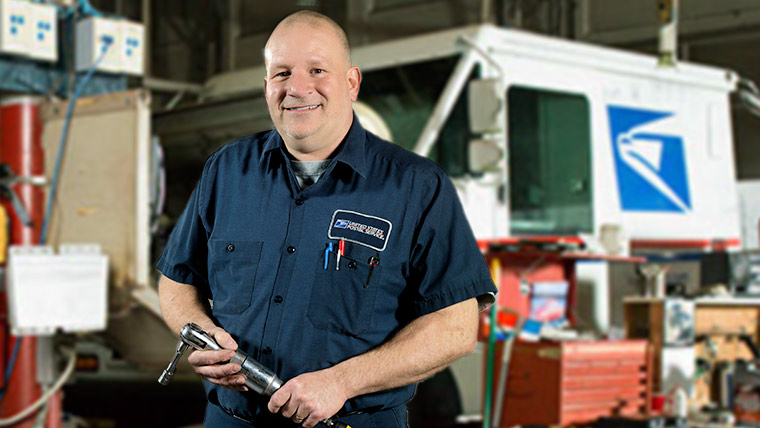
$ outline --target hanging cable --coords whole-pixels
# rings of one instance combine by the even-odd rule
[[[755,116],[760,116],[760,92],[754,82],[746,78],[740,78],[737,85],[737,92],[740,99],[748,110]]]
[[[46,241],[48,229],[53,203],[55,199],[62,161],[63,155],[67,140],[70,123],[76,106],[76,101],[94,73],[98,66],[105,56],[114,40],[110,39],[103,39],[103,49],[98,59],[79,83],[69,103],[64,123],[55,164],[53,174],[51,180],[51,185],[47,200],[45,214],[43,218],[43,223],[39,241],[40,245],[44,245]]]
[[[61,389],[64,384],[71,376],[74,370],[76,358],[76,352],[74,348],[72,348],[69,353],[69,359],[66,367],[61,375],[52,387],[42,395],[39,399],[22,411],[10,417],[0,419],[0,427],[12,426],[18,423],[28,417],[40,408],[56,393]]]
[[[88,0],[78,0],[78,7],[81,14],[97,17],[102,17],[103,13],[97,10],[90,4]]]
[[[4,385],[7,386],[0,391],[0,404],[4,397],[12,373],[15,365],[20,348],[21,341],[24,340],[20,337],[16,337],[15,343],[9,363],[4,376]]]
[[[89,2],[89,0],[78,0],[75,7],[71,9],[69,14],[73,14],[77,11],[82,15],[96,17],[104,17],[107,15],[99,11],[92,6]]]

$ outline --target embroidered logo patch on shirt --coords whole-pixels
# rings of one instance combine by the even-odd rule
[[[336,210],[333,215],[328,233],[328,238],[333,239],[341,239],[359,244],[381,251],[385,249],[392,227],[391,221],[378,217],[347,210]]]

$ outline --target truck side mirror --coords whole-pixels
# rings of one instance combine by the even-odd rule
[[[468,147],[469,171],[477,173],[495,172],[500,170],[500,163],[504,157],[502,149],[498,146],[497,141],[485,139],[476,139],[470,141]]]
[[[489,78],[485,79],[476,79],[469,82],[468,93],[469,127],[472,133],[479,134],[485,134],[504,133],[506,121],[505,108],[505,93],[502,88],[502,82],[498,79]]]

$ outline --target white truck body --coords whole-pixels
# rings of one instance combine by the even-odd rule
[[[483,67],[491,77],[500,79],[505,89],[516,86],[580,95],[586,99],[590,110],[591,134],[591,183],[593,207],[593,234],[599,236],[604,224],[620,224],[628,238],[645,246],[648,241],[672,242],[724,240],[734,247],[739,245],[739,217],[729,99],[729,94],[735,87],[735,76],[726,70],[683,63],[674,68],[659,68],[654,57],[491,27],[481,27],[469,36],[482,54]],[[478,238],[498,238],[510,235],[507,218],[497,222],[485,220],[501,210],[495,194],[489,198],[479,191],[476,198],[462,194],[464,200]],[[520,109],[520,105],[507,104],[507,109]]]

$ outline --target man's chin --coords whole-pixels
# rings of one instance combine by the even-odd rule
[[[292,140],[303,140],[313,136],[317,133],[319,127],[315,126],[288,126],[283,129],[284,133]]]
[[[289,130],[285,132],[287,133],[286,134],[290,139],[298,141],[304,140],[314,135],[315,131],[293,131]]]

